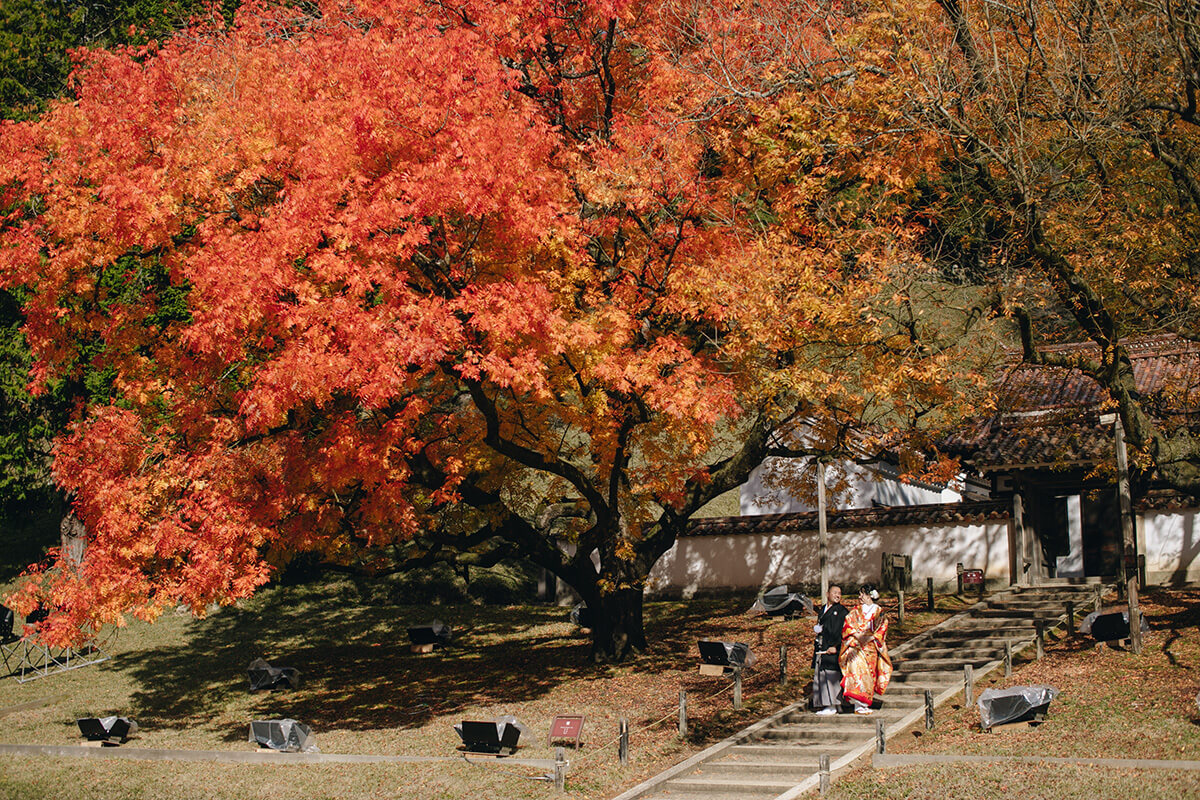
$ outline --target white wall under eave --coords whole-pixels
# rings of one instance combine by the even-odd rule
[[[1200,580],[1200,508],[1159,512],[1145,512],[1142,516],[1143,521],[1146,579],[1149,584],[1170,585]]]
[[[883,465],[863,465],[839,463],[836,469],[845,471],[846,494],[830,498],[831,506],[839,508],[869,508],[874,505],[889,506],[908,506],[957,502],[963,499],[961,493],[950,486],[940,489],[902,482]],[[741,514],[746,516],[813,511],[815,506],[781,488],[768,489],[767,485],[773,485],[770,475],[790,475],[793,482],[810,467],[801,459],[767,458],[763,464],[753,470],[745,483],[739,489]]]
[[[966,567],[983,569],[988,580],[1005,584],[1009,582],[1009,526],[1007,520],[956,526],[914,526],[829,532],[829,560],[831,580],[852,586],[866,582],[879,582],[882,552],[912,555],[914,589],[924,585],[925,579],[931,576],[939,587],[956,584],[958,562]],[[682,537],[653,567],[647,583],[647,593],[691,596],[697,592],[736,588],[763,589],[782,584],[820,584],[816,532],[797,533],[712,535]]]

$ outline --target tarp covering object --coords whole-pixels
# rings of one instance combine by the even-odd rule
[[[816,613],[812,601],[802,593],[791,591],[787,585],[780,585],[772,588],[758,597],[749,611],[763,613],[769,616],[794,616],[805,612]]]
[[[249,741],[279,752],[318,752],[316,742],[309,726],[291,719],[271,720],[253,721],[250,725]]]
[[[988,729],[996,725],[1031,720],[1046,714],[1049,704],[1059,693],[1055,688],[1047,686],[1015,686],[1005,689],[987,689],[980,696],[977,702],[980,712],[982,728]]]
[[[300,685],[300,671],[290,667],[274,667],[261,658],[256,658],[248,665],[248,672],[250,684],[250,691],[288,689],[298,689]]]
[[[1128,607],[1126,606],[1105,608],[1088,614],[1079,626],[1079,632],[1084,635],[1090,635],[1097,641],[1103,642],[1123,639],[1130,637]],[[1140,628],[1143,633],[1149,632],[1149,626],[1144,613],[1140,620]]]
[[[448,645],[452,637],[452,628],[439,620],[435,619],[423,625],[407,627],[407,632],[411,642],[417,645],[431,644],[442,646]]]
[[[90,741],[104,741],[115,739],[123,742],[132,735],[136,734],[138,727],[136,722],[126,717],[114,715],[101,718],[80,718],[76,721],[82,735]]]
[[[702,661],[707,664],[735,667],[748,667],[753,665],[757,659],[747,644],[739,642],[700,640],[698,644]]]
[[[468,751],[496,753],[506,750],[510,753],[515,752],[522,734],[528,734],[529,729],[511,715],[504,715],[492,721],[476,721],[466,720],[453,726]]]

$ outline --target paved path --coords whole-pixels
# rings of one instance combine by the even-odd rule
[[[460,761],[482,766],[522,766],[554,771],[555,761],[548,759],[503,758],[498,760],[484,755],[460,753],[456,756],[419,756],[318,753],[286,753],[264,749],[237,751],[231,750],[209,751],[141,748],[127,745],[108,747],[97,742],[90,745],[28,745],[0,744],[0,755],[23,756],[92,758],[149,761],[180,761],[249,764],[294,765],[341,763],[422,763]]]
[[[964,665],[971,665],[977,678],[1003,667],[1006,641],[1016,654],[1034,645],[1036,619],[1044,620],[1047,629],[1066,621],[1066,602],[1073,601],[1077,616],[1093,610],[1094,586],[1059,585],[1047,587],[1015,587],[995,594],[891,651],[896,672],[885,696],[876,698],[876,711],[868,716],[845,714],[823,717],[811,712],[803,702],[792,705],[618,796],[615,800],[791,800],[819,786],[818,762],[821,755],[828,755],[833,773],[876,750],[876,725],[882,720],[889,739],[925,718],[925,690],[932,692],[935,707],[963,693]]]

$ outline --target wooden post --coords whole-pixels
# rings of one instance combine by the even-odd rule
[[[828,557],[828,539],[825,464],[818,458],[817,465],[818,519],[818,544],[819,566],[821,585],[821,594],[822,602],[828,595],[829,586]]]
[[[1016,581],[1018,585],[1026,586],[1031,584],[1031,577],[1030,572],[1032,560],[1029,554],[1030,547],[1029,540],[1029,530],[1024,521],[1024,500],[1019,490],[1013,493],[1013,524],[1016,535],[1016,541],[1017,557],[1014,566],[1016,570]]]
[[[964,665],[964,685],[965,705],[969,706],[974,703],[973,674],[973,666],[969,664]]]
[[[555,751],[554,774],[554,782],[556,791],[565,791],[565,768],[566,768],[564,748],[558,747]]]
[[[779,680],[780,684],[786,684],[788,679],[787,672],[787,662],[788,648],[786,644],[780,644],[779,665]]]
[[[619,733],[620,737],[618,753],[619,759],[619,763],[624,766],[628,764],[629,758],[629,723],[627,718],[621,717],[619,724]]]
[[[742,673],[741,669],[737,669],[734,674],[733,697],[733,708],[736,710],[741,710],[743,706],[742,701]]]
[[[897,620],[898,624],[901,628],[904,626],[905,612],[905,593],[903,589],[898,589],[898,616]]]
[[[1044,638],[1045,636],[1044,621],[1040,619],[1034,619],[1035,630],[1036,650],[1036,657],[1039,661],[1044,655]]]
[[[1066,625],[1067,635],[1071,637],[1075,637],[1075,605],[1073,601],[1066,601]]]
[[[956,565],[957,579],[957,594],[961,596],[963,593],[963,578],[964,566],[962,562],[958,562]]]
[[[882,754],[886,753],[886,727],[885,722],[881,719],[876,719],[876,741],[877,753]]]
[[[1142,653],[1142,637],[1140,627],[1140,612],[1138,594],[1138,582],[1137,553],[1131,506],[1132,505],[1125,444],[1123,422],[1119,415],[1115,415],[1114,428],[1123,547],[1123,556],[1121,564],[1121,576],[1123,580],[1128,607],[1131,648],[1136,655]]]
[[[927,731],[933,729],[934,725],[934,700],[932,690],[924,689],[925,713],[925,727]]]
[[[1094,587],[1094,611],[1099,612],[1102,608],[1102,597],[1103,591],[1102,584],[1096,584]]]
[[[1013,648],[1011,640],[1005,640],[1005,650],[1004,663],[1005,677],[1011,677],[1013,665]]]
[[[679,690],[679,716],[678,723],[679,737],[686,738],[688,734],[687,705],[686,690]]]
[[[819,792],[820,796],[825,796],[828,792],[830,788],[830,758],[828,754],[819,754]]]
[[[927,601],[928,611],[932,612],[935,610],[934,591],[934,579],[931,577],[927,577]]]

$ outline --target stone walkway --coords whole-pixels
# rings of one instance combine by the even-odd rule
[[[935,707],[963,693],[964,666],[971,665],[976,679],[1003,667],[1006,642],[1011,643],[1014,654],[1035,646],[1035,620],[1043,620],[1047,630],[1066,621],[1066,602],[1073,602],[1077,617],[1094,610],[1095,586],[1054,585],[1039,587],[1013,587],[992,596],[891,651],[896,672],[885,696],[876,698],[876,712],[868,716],[849,714],[819,717],[803,703],[792,705],[618,796],[615,800],[790,800],[819,786],[819,756],[828,755],[833,773],[876,751],[877,722],[883,721],[888,739],[915,724],[924,724],[926,690],[932,691]]]

